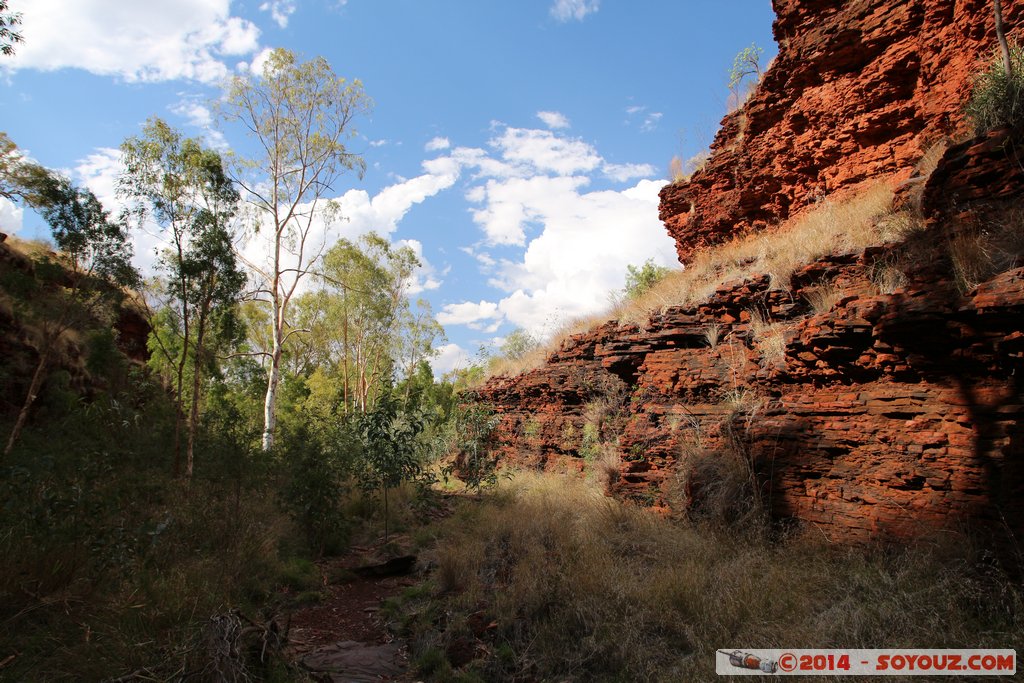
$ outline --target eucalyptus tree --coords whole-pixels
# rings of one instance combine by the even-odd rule
[[[181,473],[181,433],[188,407],[185,475],[192,476],[202,374],[209,363],[207,339],[214,319],[228,314],[246,281],[237,265],[229,228],[237,210],[240,195],[226,173],[219,153],[204,147],[199,139],[186,138],[159,118],[151,118],[144,127],[141,136],[128,138],[121,146],[124,170],[119,179],[118,191],[141,227],[155,222],[168,246],[160,255],[157,264],[166,277],[159,289],[164,296],[164,314],[159,318],[152,317],[155,332],[153,339],[158,364],[170,368],[178,407],[175,431],[175,473]],[[191,388],[187,386],[186,372],[191,364]]]
[[[49,170],[28,160],[6,133],[0,131],[0,197],[12,202],[25,202],[31,206],[44,200],[40,195],[41,189],[47,187],[51,175]]]
[[[339,177],[352,170],[361,176],[366,166],[360,154],[349,151],[345,140],[354,136],[353,120],[371,106],[358,79],[350,82],[336,75],[327,61],[321,57],[301,63],[291,51],[276,49],[270,54],[261,73],[238,76],[231,81],[220,110],[222,119],[239,124],[254,141],[254,154],[238,158],[237,179],[257,219],[257,236],[267,251],[264,258],[247,258],[247,265],[261,280],[257,294],[269,305],[272,342],[264,407],[263,449],[268,450],[273,446],[277,415],[277,391],[281,378],[282,355],[288,339],[302,330],[289,324],[289,307],[300,288],[301,281],[312,272],[326,247],[323,228],[336,206],[329,198]]]
[[[402,378],[405,382],[404,399],[408,402],[415,383],[413,379],[421,366],[437,354],[436,343],[447,341],[444,329],[436,319],[429,302],[423,299],[417,299],[416,304],[402,307],[399,312],[399,330],[394,341],[397,361],[401,363]]]
[[[326,253],[320,274],[328,295],[323,299],[325,324],[334,332],[334,347],[340,352],[337,361],[341,369],[342,403],[346,412],[366,412],[384,387],[390,383],[395,370],[397,339],[402,332],[403,312],[410,306],[406,295],[413,273],[420,263],[412,249],[407,246],[394,247],[374,232],[362,236],[357,242],[342,239]]]
[[[13,55],[15,51],[15,45],[23,42],[25,37],[16,29],[22,22],[22,14],[19,12],[10,12],[8,9],[8,4],[7,0],[0,0],[0,54],[7,56]]]

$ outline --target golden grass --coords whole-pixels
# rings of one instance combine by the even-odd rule
[[[832,308],[842,297],[842,292],[832,282],[820,282],[815,286],[805,291],[803,296],[811,306],[815,314],[823,314],[829,312]]]
[[[991,569],[978,572],[970,543],[958,536],[924,541],[886,552],[836,548],[825,544],[817,533],[795,534],[780,541],[769,541],[762,528],[686,526],[603,496],[598,488],[577,478],[523,473],[481,503],[464,505],[440,530],[432,595],[405,607],[418,616],[444,614],[443,619],[423,618],[410,629],[415,657],[432,663],[429,680],[667,680],[714,681],[714,652],[722,647],[1007,647],[1024,639],[1024,605],[1018,585]],[[480,636],[489,644],[477,650],[482,656],[457,678],[443,656],[456,642],[472,642]],[[473,621],[494,624],[488,636],[473,630]]]
[[[762,359],[766,364],[773,365],[781,361],[785,356],[786,343],[785,336],[785,326],[780,323],[771,321],[766,314],[759,310],[752,310],[750,328],[754,340]]]
[[[521,359],[495,361],[489,369],[489,376],[515,375],[541,366],[551,352],[572,335],[584,332],[599,324],[614,320],[624,325],[646,326],[652,314],[662,313],[670,307],[691,306],[706,300],[725,283],[767,273],[775,289],[788,289],[791,276],[797,269],[829,254],[844,253],[902,237],[920,228],[920,222],[908,215],[892,213],[893,189],[887,182],[879,182],[844,200],[822,202],[795,217],[772,233],[760,233],[737,237],[726,243],[698,254],[683,270],[673,271],[642,296],[619,304],[609,311],[584,319],[574,321],[558,332],[545,344]]]
[[[11,247],[15,251],[25,256],[32,257],[48,257],[55,252],[55,247],[50,243],[44,240],[29,240],[20,238],[12,235],[8,235],[4,243]]]
[[[718,288],[727,282],[766,273],[771,275],[773,288],[788,289],[790,276],[797,269],[829,254],[848,252],[898,237],[908,231],[909,225],[898,222],[880,220],[891,214],[893,195],[891,187],[886,183],[877,183],[848,200],[822,202],[770,234],[755,234],[736,238],[725,244],[699,254],[683,270],[672,273],[645,295],[617,310],[619,322],[645,324],[651,313],[660,312],[669,307],[693,305],[705,300]]]
[[[983,225],[964,226],[949,239],[948,248],[952,273],[959,290],[965,294],[981,283],[1001,272],[1024,265],[1024,211],[1014,206],[990,217]]]

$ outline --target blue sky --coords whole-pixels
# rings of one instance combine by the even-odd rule
[[[627,265],[650,259],[675,266],[674,249],[657,217],[657,195],[674,154],[686,160],[709,144],[727,107],[727,72],[736,53],[753,42],[765,49],[764,62],[773,56],[771,0],[327,0],[9,0],[9,10],[22,12],[25,41],[14,58],[0,58],[1,127],[33,160],[65,171],[113,206],[118,145],[154,114],[214,145],[244,145],[241,132],[212,122],[209,107],[227,76],[259,66],[266,49],[285,46],[305,57],[325,56],[340,76],[361,79],[374,104],[372,114],[358,121],[353,149],[364,153],[368,168],[365,178],[345,177],[336,189],[347,222],[324,228],[327,239],[373,230],[418,250],[425,263],[413,293],[430,301],[450,337],[436,368],[448,370],[519,326],[543,337],[571,317],[593,314],[608,304],[608,291],[622,287]],[[30,237],[45,234],[38,217],[0,203],[0,230]],[[159,238],[138,234],[135,259],[144,267],[151,263]]]

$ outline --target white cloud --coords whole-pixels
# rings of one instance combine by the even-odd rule
[[[677,265],[673,243],[658,218],[658,194],[665,181],[641,180],[624,190],[588,190],[592,175],[599,173],[618,183],[657,175],[651,164],[616,164],[605,161],[592,145],[543,130],[507,128],[497,131],[490,143],[491,151],[456,147],[449,156],[436,159],[436,169],[474,168],[474,184],[464,192],[471,215],[482,231],[482,245],[523,248],[519,256],[499,258],[470,246],[462,250],[477,260],[483,273],[490,274],[489,284],[503,293],[496,300],[447,304],[438,319],[445,325],[461,325],[491,333],[507,323],[522,327],[544,338],[570,318],[595,314],[607,308],[609,292],[622,288],[627,266],[652,258],[660,265]]]
[[[552,111],[537,111],[537,116],[549,129],[562,129],[570,127],[570,123],[567,117],[558,112]]]
[[[18,206],[5,198],[0,197],[0,232],[15,235],[23,228],[24,213],[24,209]]]
[[[369,141],[369,145],[374,148],[378,148],[386,145],[390,142],[386,139],[380,139],[378,140],[373,140]]]
[[[490,144],[500,151],[503,159],[521,168],[525,166],[527,172],[551,172],[561,175],[590,171],[598,167],[601,162],[601,158],[592,146],[580,140],[560,137],[552,132],[533,129],[523,129],[507,127],[500,136],[491,140]]]
[[[295,0],[272,0],[260,4],[259,10],[265,12],[270,12],[272,18],[279,27],[283,29],[287,27],[290,17],[296,10],[296,4]]]
[[[656,129],[658,123],[663,116],[663,112],[653,112],[646,116],[641,126],[641,130],[645,132],[650,132]]]
[[[605,163],[602,167],[602,173],[607,177],[618,182],[625,182],[637,178],[648,178],[658,173],[657,169],[651,164],[619,164]]]
[[[250,62],[240,62],[237,66],[238,70],[243,72],[247,71],[254,74],[262,74],[264,67],[273,51],[273,48],[264,48],[256,54]]]
[[[544,130],[511,128],[497,123],[488,149],[456,147],[446,156],[423,162],[429,173],[459,174],[472,169],[471,186],[463,191],[470,214],[483,233],[480,243],[460,249],[477,260],[482,273],[490,276],[489,284],[501,292],[495,299],[448,304],[438,317],[442,324],[463,326],[492,333],[507,322],[522,327],[539,336],[546,336],[567,319],[596,313],[607,308],[609,292],[623,288],[627,265],[641,264],[651,257],[658,265],[677,265],[674,244],[658,218],[659,191],[665,182],[644,179],[623,190],[588,190],[593,175],[600,174],[615,182],[625,182],[657,175],[656,169],[649,164],[606,162],[591,144]],[[480,246],[502,247],[501,252],[479,251]]]
[[[28,68],[43,70],[78,68],[95,74],[118,76],[130,82],[187,79],[210,83],[223,79],[230,71],[223,61],[225,57],[251,54],[258,49],[260,32],[252,22],[230,15],[231,0],[149,0],[145,2],[125,2],[121,0],[33,0],[31,10],[25,13],[22,29],[30,37],[3,66],[14,70]]]
[[[662,112],[651,112],[647,106],[637,105],[631,105],[626,108],[627,120],[626,122],[628,126],[638,115],[642,115],[639,126],[642,132],[651,132],[655,130],[658,124],[664,115]]]
[[[201,129],[203,133],[203,140],[208,147],[223,152],[229,149],[229,145],[223,133],[214,127],[212,113],[207,106],[194,100],[184,99],[169,108],[172,112],[184,118],[190,125]]]
[[[457,344],[450,343],[441,346],[437,348],[437,355],[430,362],[435,375],[438,377],[447,373],[469,367],[472,363],[470,353]]]
[[[496,303],[481,300],[479,303],[467,302],[456,304],[448,304],[444,306],[441,312],[437,314],[437,320],[443,325],[468,325],[487,320],[493,320],[501,317]]]
[[[571,20],[581,21],[589,14],[598,12],[600,0],[555,0],[550,9],[550,14],[557,20],[561,22],[567,22]]]
[[[505,180],[489,180],[485,188],[486,204],[484,208],[471,210],[474,221],[483,228],[488,243],[492,245],[524,245],[526,240],[526,229],[528,225],[542,226],[545,214],[556,210],[566,197],[574,195],[577,189],[590,181],[585,176],[555,177],[539,175],[529,178],[513,178]]]
[[[426,143],[424,149],[429,152],[434,151],[439,151],[447,149],[450,147],[450,142],[448,138],[444,137],[435,137]]]
[[[201,128],[207,128],[211,126],[213,122],[213,118],[209,108],[202,104],[194,101],[183,100],[171,107],[172,112],[183,117],[192,125]]]
[[[541,235],[530,242],[521,261],[504,261],[492,283],[509,293],[499,303],[499,309],[508,321],[541,336],[549,334],[567,319],[596,313],[606,308],[608,292],[622,287],[627,264],[640,264],[650,257],[663,266],[675,264],[674,245],[657,216],[658,193],[664,181],[641,180],[636,186],[620,192],[604,191],[566,194],[559,203],[546,206],[539,219],[544,225]]]

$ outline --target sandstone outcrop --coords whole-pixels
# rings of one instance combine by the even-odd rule
[[[775,0],[780,55],[744,108],[725,118],[707,165],[688,180],[663,189],[661,215],[683,259],[739,233],[768,229],[824,199],[884,178],[899,190],[903,208],[920,219],[922,229],[899,241],[826,257],[796,271],[786,284],[765,275],[724,283],[702,304],[664,308],[641,327],[608,323],[564,341],[542,367],[517,376],[493,378],[476,393],[500,415],[499,456],[516,463],[608,476],[609,490],[644,505],[698,516],[728,497],[757,499],[779,520],[793,519],[815,527],[832,540],[861,541],[881,536],[909,537],[925,531],[968,523],[1024,533],[1024,386],[1024,237],[1024,212],[1017,208],[1024,194],[1024,131],[1006,129],[968,140],[961,107],[977,70],[991,58],[994,42],[989,1]],[[927,148],[943,138],[948,144],[933,173],[915,176],[914,166]],[[1004,2],[1004,15],[1011,28],[1024,22],[1024,4]]]
[[[757,88],[741,109],[725,117],[712,145],[708,163],[687,180],[663,188],[660,216],[677,245],[679,259],[685,263],[696,251],[747,231],[770,229],[815,202],[890,174],[906,180],[925,151],[946,137],[966,134],[962,111],[977,72],[993,58],[995,42],[991,0],[773,0],[777,18],[772,29],[780,52]],[[1004,18],[1012,36],[1024,37],[1024,2],[1004,2]]]
[[[881,534],[900,537],[973,519],[1024,531],[1024,434],[1019,425],[1024,402],[1019,379],[1024,370],[1024,267],[1006,271],[962,295],[949,280],[926,268],[895,292],[881,293],[877,273],[885,264],[898,263],[909,245],[890,245],[824,259],[797,272],[791,291],[771,290],[767,277],[726,284],[701,306],[668,309],[643,329],[605,325],[566,341],[544,367],[513,378],[495,378],[479,391],[479,397],[495,406],[500,416],[499,441],[504,459],[540,467],[596,472],[605,446],[615,454],[611,491],[643,504],[683,511],[700,506],[707,486],[719,485],[723,467],[750,474],[758,495],[777,519],[797,519],[815,526],[831,539],[864,540]],[[825,282],[845,292],[828,310],[816,312],[810,301]],[[773,321],[768,329],[757,328],[752,311]],[[770,353],[773,336],[782,354]]]

